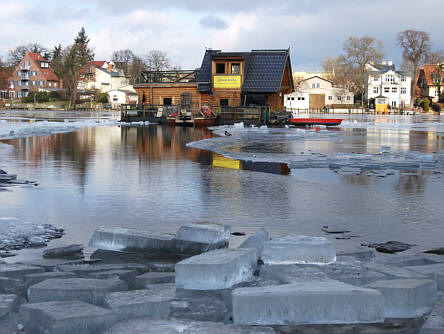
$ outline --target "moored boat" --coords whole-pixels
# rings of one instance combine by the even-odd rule
[[[335,126],[339,125],[342,123],[342,119],[338,119],[318,118],[290,118],[289,123],[290,125],[299,126],[309,126],[316,125]]]

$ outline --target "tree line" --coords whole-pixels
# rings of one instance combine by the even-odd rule
[[[64,47],[60,44],[53,47],[53,49],[49,49],[38,43],[32,43],[25,45],[21,45],[9,51],[5,63],[0,58],[0,73],[12,73],[13,69],[17,66],[24,56],[27,51],[39,53],[47,60],[51,63],[51,68],[58,78],[62,79],[68,100],[74,104],[77,94],[77,85],[79,70],[90,61],[94,60],[95,55],[93,50],[89,45],[90,40],[83,26],[74,39],[72,44]],[[111,59],[115,64],[117,69],[122,70],[132,84],[138,81],[142,71],[161,71],[169,69],[179,69],[177,66],[173,68],[168,57],[166,52],[153,50],[144,55],[139,56],[129,49],[117,50],[112,53]],[[1,85],[7,84],[7,75],[0,77]]]
[[[322,65],[325,71],[334,71],[335,75],[332,79],[335,84],[342,87],[350,89],[356,96],[360,96],[361,102],[361,106],[363,106],[366,86],[366,65],[372,62],[376,63],[380,63],[384,56],[383,43],[370,36],[362,37],[349,37],[343,44],[343,53],[337,56],[327,56],[323,58]],[[444,50],[432,50],[431,38],[429,33],[410,29],[398,33],[395,41],[402,51],[403,57],[403,62],[400,69],[412,72],[411,96],[413,98],[420,67],[425,63],[436,64],[444,61]]]

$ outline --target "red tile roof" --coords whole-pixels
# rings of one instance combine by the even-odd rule
[[[423,65],[423,67],[421,69],[423,72],[426,79],[428,85],[431,86],[436,86],[437,84],[433,82],[432,74],[438,74],[438,65]],[[444,71],[440,71],[441,78],[442,77],[444,76]],[[444,83],[441,82],[441,85],[443,85]]]
[[[33,61],[36,62],[37,66],[40,68],[40,73],[44,76],[47,81],[59,81],[59,79],[54,73],[51,69],[47,68],[41,68],[39,62],[42,61],[48,61],[39,53],[34,53],[28,52],[28,54]]]
[[[39,53],[32,53],[30,52],[28,53],[32,60],[37,61],[35,62],[40,61],[46,61],[43,56]]]

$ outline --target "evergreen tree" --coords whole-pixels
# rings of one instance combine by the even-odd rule
[[[64,61],[65,76],[64,76],[66,87],[70,96],[70,103],[75,102],[77,93],[77,83],[79,74],[79,70],[86,64],[94,59],[94,54],[93,49],[89,48],[88,44],[90,40],[86,34],[85,29],[82,27],[77,36],[74,40],[74,44],[68,48]]]

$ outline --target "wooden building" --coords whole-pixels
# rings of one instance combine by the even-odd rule
[[[253,50],[249,52],[222,52],[218,50],[206,50],[200,69],[193,71],[144,72],[139,83],[133,85],[138,94],[139,103],[158,106],[167,105],[175,105],[183,107],[190,105],[199,107],[206,106],[213,108],[228,106],[232,107],[243,106],[269,106],[271,111],[284,111],[284,94],[291,93],[294,89],[289,50]]]

